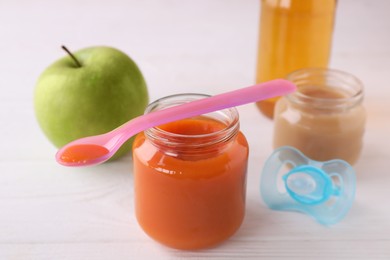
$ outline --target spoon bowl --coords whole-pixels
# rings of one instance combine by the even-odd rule
[[[95,165],[106,161],[111,158],[120,147],[130,138],[136,134],[149,128],[178,120],[200,115],[228,108],[237,106],[291,93],[296,90],[296,85],[286,80],[278,79],[267,82],[209,97],[197,100],[160,110],[134,118],[121,126],[107,133],[99,135],[82,138],[71,142],[63,147],[57,152],[56,157],[57,162],[65,166],[82,166]]]

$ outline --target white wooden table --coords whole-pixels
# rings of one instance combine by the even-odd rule
[[[307,216],[297,213],[276,212],[266,208],[259,195],[259,178],[264,161],[272,151],[271,143],[273,123],[261,115],[253,105],[239,107],[242,129],[249,141],[251,151],[249,164],[246,219],[237,234],[216,248],[194,252],[178,251],[160,245],[145,235],[136,222],[133,211],[133,178],[131,156],[96,167],[72,169],[59,166],[54,160],[55,149],[43,135],[35,119],[32,103],[35,81],[44,68],[64,54],[60,48],[62,43],[74,50],[93,45],[107,45],[116,47],[128,53],[140,66],[148,83],[151,100],[176,93],[191,92],[214,94],[240,87],[250,85],[254,82],[259,4],[258,0],[174,0],[48,1],[5,1],[0,2],[0,132],[2,139],[0,147],[0,259],[178,259],[182,258],[237,259],[390,259],[390,116],[390,0],[341,0],[338,5],[331,66],[354,74],[362,80],[366,87],[367,128],[363,153],[355,168],[358,177],[356,200],[349,214],[338,224],[329,228],[321,226]]]

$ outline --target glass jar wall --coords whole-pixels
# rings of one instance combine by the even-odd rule
[[[139,224],[148,235],[161,243],[174,248],[185,249],[195,249],[213,246],[228,238],[235,233],[243,221],[245,210],[246,176],[248,155],[248,145],[245,137],[239,130],[239,119],[237,110],[233,108],[219,111],[197,117],[181,120],[150,129],[136,136],[133,147],[134,178],[135,188],[135,212]],[[147,109],[146,113],[205,97],[204,95],[184,94],[161,99],[151,104]]]

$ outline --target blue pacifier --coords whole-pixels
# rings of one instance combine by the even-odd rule
[[[260,190],[264,202],[272,209],[276,210],[299,211],[312,216],[320,223],[326,225],[335,224],[345,216],[351,207],[354,199],[355,194],[356,182],[355,173],[351,165],[342,160],[334,160],[323,162],[314,161],[308,158],[298,150],[292,147],[284,146],[275,150],[265,163],[261,177]]]

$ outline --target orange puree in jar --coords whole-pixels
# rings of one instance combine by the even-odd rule
[[[185,249],[197,249],[213,246],[228,238],[235,233],[243,221],[245,210],[246,177],[248,153],[248,145],[244,136],[238,129],[238,120],[231,124],[209,117],[202,116],[194,118],[182,120],[151,129],[137,135],[133,147],[134,178],[135,188],[135,212],[139,224],[148,235],[161,243],[174,248]]]

